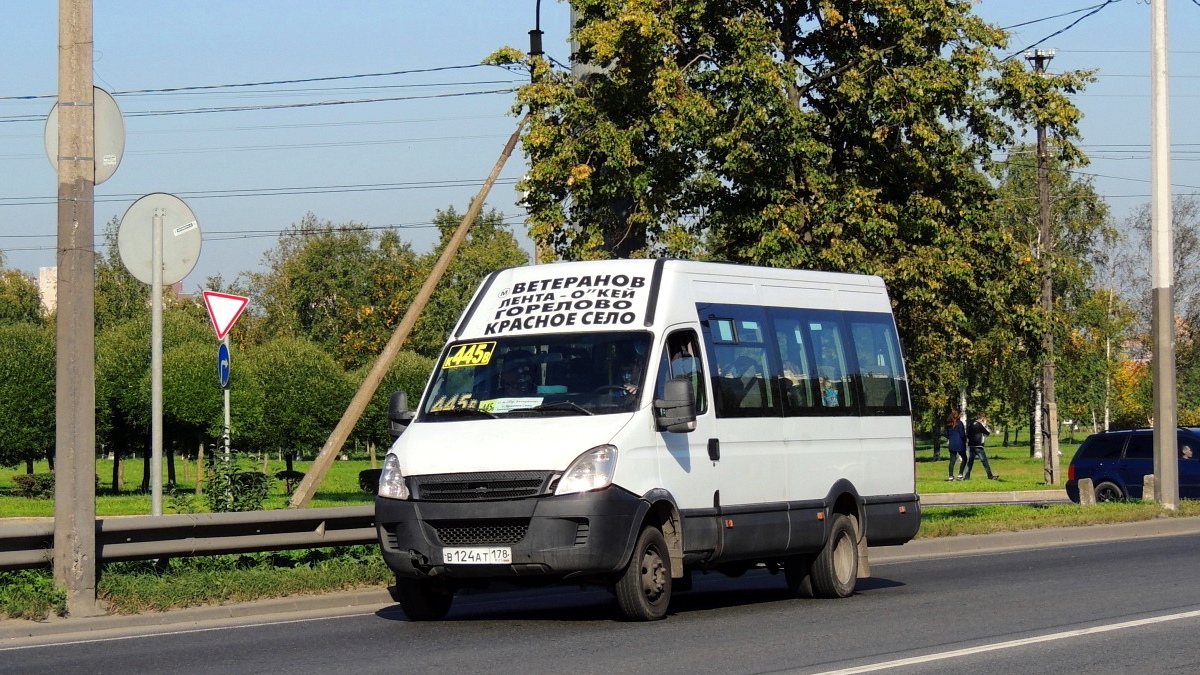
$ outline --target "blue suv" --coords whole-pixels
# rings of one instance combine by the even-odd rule
[[[1068,467],[1066,493],[1072,501],[1079,502],[1078,480],[1085,478],[1092,479],[1096,501],[1112,501],[1129,498],[1142,498],[1144,476],[1153,473],[1153,433],[1150,428],[1097,433],[1087,437],[1077,450]],[[1179,494],[1181,498],[1200,499],[1200,428],[1178,428],[1177,443]]]

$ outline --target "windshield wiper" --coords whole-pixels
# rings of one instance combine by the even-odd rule
[[[494,419],[498,418],[495,414],[488,411],[477,408],[471,408],[463,407],[461,408],[450,408],[427,412],[426,416],[447,416],[470,417],[484,417]]]
[[[516,410],[511,412],[568,412],[592,416],[594,413],[586,409],[571,401],[559,401],[555,402],[547,403],[532,408]]]

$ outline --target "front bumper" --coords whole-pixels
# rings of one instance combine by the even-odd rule
[[[642,521],[649,507],[647,502],[621,488],[611,487],[593,492],[560,496],[543,496],[503,501],[448,502],[406,501],[376,497],[376,526],[383,558],[393,572],[405,578],[505,578],[533,576],[568,579],[611,574],[623,568],[629,558]],[[512,565],[456,565],[443,563],[442,549],[449,546],[511,546]]]

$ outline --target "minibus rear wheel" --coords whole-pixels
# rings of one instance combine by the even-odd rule
[[[829,537],[813,564],[811,570],[813,591],[816,596],[825,598],[848,597],[853,593],[857,578],[858,552],[856,529],[849,517],[843,514],[833,514]]]
[[[396,581],[397,595],[402,609],[408,618],[413,621],[432,621],[444,619],[451,606],[453,598],[453,589],[437,583],[430,581],[397,577]]]
[[[664,618],[669,604],[672,586],[669,551],[661,530],[653,526],[645,526],[639,535],[630,562],[615,584],[615,591],[619,606],[625,618],[635,621],[652,621]]]

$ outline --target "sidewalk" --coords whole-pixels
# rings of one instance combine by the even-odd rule
[[[923,506],[960,505],[981,504],[1014,503],[1041,503],[1070,502],[1064,489],[1040,489],[1036,490],[1010,491],[951,492],[920,494],[920,501]]]

